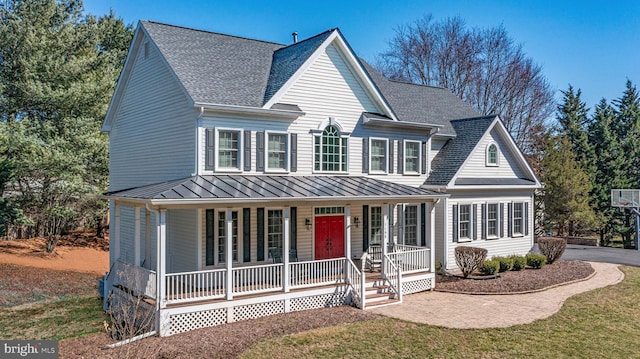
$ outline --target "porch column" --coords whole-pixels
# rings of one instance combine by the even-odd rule
[[[233,300],[233,271],[232,273],[233,255],[232,241],[233,233],[233,212],[231,209],[227,209],[226,214],[226,236],[225,234],[226,243],[225,247],[226,251],[226,285],[226,300]]]
[[[113,264],[116,260],[120,258],[120,218],[121,220],[120,212],[121,206],[114,200],[114,232],[111,237],[113,244],[113,256],[111,264]]]
[[[168,328],[164,328],[166,325],[163,311],[166,307],[166,288],[165,284],[166,266],[166,209],[158,210],[156,229],[157,231],[156,271],[157,275],[156,277],[157,283],[156,282],[157,295],[156,303],[157,308],[156,325],[156,329],[160,336],[164,336]]]
[[[350,259],[351,257],[351,222],[350,205],[346,205],[348,206],[345,206],[345,228],[346,226],[345,235],[345,254],[346,258]]]
[[[428,216],[426,216],[427,220],[427,225],[429,226],[428,235],[428,240],[427,242],[429,246],[430,252],[430,258],[429,267],[431,272],[435,272],[435,207],[437,202],[431,202],[426,204],[426,208]]]
[[[140,266],[140,238],[141,240],[140,231],[141,227],[140,218],[140,207],[135,206],[134,211],[134,266]]]
[[[290,270],[289,265],[290,257],[289,259],[290,241],[290,207],[285,207],[283,213],[284,220],[283,227],[284,234],[283,239],[283,251],[282,255],[283,261],[283,288],[284,292],[290,292]]]
[[[384,265],[385,257],[388,252],[389,234],[390,236],[389,229],[389,205],[385,204],[382,207],[382,229],[383,234],[382,243],[382,261],[381,270],[383,277],[386,273],[384,271]]]

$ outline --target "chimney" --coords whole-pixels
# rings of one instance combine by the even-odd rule
[[[297,44],[298,39],[297,41],[298,34],[297,32],[293,32],[292,34],[293,40],[294,45],[296,42]]]

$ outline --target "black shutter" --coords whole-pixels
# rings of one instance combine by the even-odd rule
[[[369,138],[364,137],[366,138],[363,138],[362,149],[362,173],[369,173]]]
[[[257,261],[265,261],[264,253],[265,255],[264,246],[264,208],[257,208]]]
[[[513,205],[512,203],[508,203],[508,237],[513,237],[513,222],[512,211]]]
[[[363,252],[367,252],[369,245],[369,223],[368,219],[369,215],[369,206],[367,205],[363,205],[363,217],[362,221],[363,225]]]
[[[421,228],[420,226],[421,232],[421,244],[422,246],[426,246],[426,204],[422,203],[420,208],[421,212]]]
[[[215,256],[214,254],[215,242],[214,234],[215,232],[214,228],[215,218],[213,209],[206,209],[206,225],[205,223],[206,230],[206,265],[213,265],[215,264],[214,260]]]
[[[487,239],[487,207],[488,209],[486,202],[481,205],[481,232],[481,239]]]
[[[297,250],[297,207],[291,207],[290,210],[290,249]]]
[[[389,163],[389,169],[388,173],[393,175],[394,171],[394,153],[395,141],[393,140],[389,140],[389,151],[388,155]]]
[[[251,262],[251,235],[250,208],[243,208],[243,262]]]
[[[244,170],[247,171],[251,171],[251,131],[244,131],[244,141],[243,145],[244,149]]]
[[[456,242],[458,241],[458,205],[454,205],[452,206],[453,216],[453,241]]]
[[[428,154],[427,147],[427,142],[423,142],[422,145],[422,165],[421,172],[422,174],[426,174],[427,172],[427,152]]]
[[[404,140],[400,140],[398,144],[398,164],[397,173],[400,174],[404,174]]]
[[[529,208],[529,204],[530,203],[526,202],[523,204],[524,210],[524,234],[526,237],[529,233],[529,214],[528,216]]]
[[[205,131],[205,170],[215,170],[215,130],[208,127]]]
[[[290,160],[291,160],[290,169],[291,172],[296,172],[297,170],[297,134],[293,133],[290,136],[291,143],[290,146],[291,151]]]
[[[472,238],[473,240],[477,240],[477,227],[478,229],[477,222],[477,204],[473,204],[472,207],[472,216],[471,221],[472,219],[472,225],[473,233]]]
[[[504,203],[500,203],[499,208],[500,213],[499,214],[499,222],[498,224],[500,228],[499,229],[499,234],[500,238],[503,238],[504,236]]]
[[[265,132],[256,132],[256,171],[264,171],[265,169]]]

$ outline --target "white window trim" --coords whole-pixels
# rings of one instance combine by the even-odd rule
[[[524,206],[525,208],[525,202],[523,201],[519,201],[515,202],[512,202],[511,211],[512,211],[511,216],[511,229],[512,238],[524,237],[525,225],[525,211]],[[515,229],[515,208],[516,204],[520,204],[522,206],[521,211],[521,215],[520,219],[521,223],[521,232],[516,232]]]
[[[243,144],[244,138],[244,130],[239,128],[233,128],[215,127],[215,172],[228,172],[241,173],[243,168],[243,155],[244,149]],[[220,167],[219,164],[220,163],[219,159],[220,143],[219,135],[220,131],[227,132],[238,132],[238,167]]]
[[[369,140],[369,159],[368,157],[369,165],[369,174],[389,174],[389,138],[384,138],[370,137]],[[385,169],[384,171],[377,170],[373,170],[371,165],[372,161],[372,150],[373,146],[372,145],[373,141],[381,141],[385,142],[385,151],[384,155]]]
[[[485,152],[485,165],[488,167],[499,167],[500,163],[500,149],[496,142],[491,141],[486,147]],[[491,146],[495,146],[496,150],[496,163],[490,163],[489,160],[489,150]]]
[[[403,157],[403,175],[413,175],[417,176],[421,174],[422,166],[422,143],[421,141],[409,140],[404,140]],[[415,171],[407,172],[406,166],[407,160],[407,145],[410,143],[414,143],[418,144],[418,166],[417,171]]]
[[[500,225],[501,227],[500,218],[500,203],[498,202],[488,202],[484,205],[486,206],[485,221],[486,235],[486,239],[489,240],[499,239],[500,237]],[[489,232],[489,205],[496,205],[496,232],[498,232],[494,235],[490,235]]]
[[[349,150],[350,142],[350,133],[344,132],[342,130],[342,126],[332,118],[331,121],[327,122],[325,126],[318,130],[312,131],[313,138],[312,147],[312,173],[317,174],[349,174],[350,162]],[[316,152],[315,145],[315,141],[319,136],[321,143],[321,149],[322,147],[322,135],[325,128],[330,125],[336,127],[339,131],[339,137],[342,139],[347,139],[347,143],[346,150],[347,148],[346,163],[346,171],[322,171],[322,154],[320,155],[321,161],[320,170],[315,170],[315,158]],[[342,146],[340,146],[340,152],[342,150]],[[342,152],[340,154],[342,157]]]
[[[265,131],[264,150],[264,155],[265,173],[289,173],[290,169],[291,155],[291,137],[289,133],[284,131]],[[269,168],[269,150],[268,146],[269,142],[269,135],[271,134],[286,135],[286,149],[285,160],[286,164],[284,169],[278,168]]]
[[[285,254],[284,241],[284,236],[286,235],[284,221],[285,223],[285,207],[265,207],[264,210],[264,260],[266,262],[271,262],[274,260],[271,258],[269,258],[269,217],[268,215],[269,211],[278,211],[276,210],[282,211],[282,237],[283,235],[282,242],[282,249],[283,251],[282,256],[286,255]]]
[[[473,214],[473,203],[457,203],[457,225],[458,241],[459,243],[466,242],[473,242],[473,225],[474,221]],[[469,206],[469,230],[468,228],[469,237],[462,237],[460,227],[461,229],[460,211],[462,206]]]

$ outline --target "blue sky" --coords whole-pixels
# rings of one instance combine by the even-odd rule
[[[85,0],[85,11],[97,15],[105,14],[111,9],[128,23],[136,23],[140,19],[151,20],[200,29],[281,43],[290,43],[292,31],[298,32],[301,40],[331,28],[339,27],[357,54],[370,62],[379,53],[384,52],[398,25],[410,23],[427,14],[432,14],[436,20],[459,15],[471,27],[487,27],[503,24],[512,38],[523,45],[524,51],[543,67],[544,74],[555,89],[566,90],[569,84],[582,90],[583,99],[591,109],[603,97],[609,100],[621,97],[627,78],[640,85],[640,1],[625,0],[621,1],[460,1],[454,0],[426,1],[381,1],[377,0],[361,1],[336,0],[314,1],[242,1]]]

